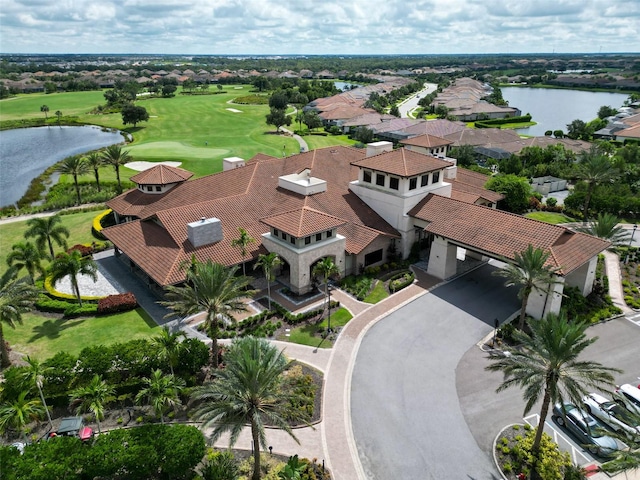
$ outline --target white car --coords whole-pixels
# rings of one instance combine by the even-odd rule
[[[615,431],[632,438],[640,437],[640,417],[637,417],[619,403],[612,401],[596,393],[590,393],[582,399],[584,406],[588,413],[604,422]]]
[[[615,401],[619,403],[632,412],[640,415],[640,388],[630,384],[624,384],[617,387],[613,395]]]

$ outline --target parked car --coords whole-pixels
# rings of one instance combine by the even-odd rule
[[[629,410],[639,415],[640,415],[640,389],[630,384],[624,384],[617,387],[613,395],[615,401],[619,403]]]
[[[610,400],[596,393],[591,393],[583,398],[586,411],[592,415],[605,423],[615,431],[625,435],[630,438],[640,437],[640,416],[636,416],[619,403]]]
[[[49,438],[54,438],[58,436],[74,436],[80,438],[80,440],[85,441],[93,437],[94,433],[92,429],[84,425],[83,417],[66,417],[61,420],[59,428],[55,431],[49,434]]]
[[[564,427],[576,437],[578,438],[580,444],[586,448],[592,454],[604,457],[612,456],[615,451],[619,449],[618,444],[615,439],[607,435],[605,426],[585,411],[570,402],[556,404],[553,409],[553,419],[559,425]]]

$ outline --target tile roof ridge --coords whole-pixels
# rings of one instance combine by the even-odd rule
[[[559,273],[564,276],[563,266],[560,263],[554,251],[553,250],[553,245],[554,247],[553,243],[548,249],[549,254],[552,259],[553,257],[553,262],[556,266],[558,273]]]

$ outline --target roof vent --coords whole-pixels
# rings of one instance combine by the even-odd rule
[[[218,218],[208,218],[203,217],[198,221],[187,224],[187,230],[188,238],[194,247],[198,247],[219,242],[223,239],[223,232],[221,222]]]
[[[279,177],[278,182],[278,186],[302,195],[306,196],[324,192],[327,190],[327,181],[311,176],[311,172],[310,169],[306,169],[301,172]]]
[[[236,168],[243,167],[246,165],[246,164],[245,160],[239,157],[228,157],[223,159],[223,171],[231,170]]]

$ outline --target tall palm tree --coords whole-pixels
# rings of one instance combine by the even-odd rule
[[[588,216],[588,210],[593,192],[596,186],[602,184],[612,182],[619,177],[619,172],[612,164],[609,158],[601,153],[597,146],[593,146],[589,151],[582,154],[576,172],[576,177],[587,184],[587,191],[585,197],[583,208],[583,219],[586,223]]]
[[[133,160],[130,154],[119,145],[111,145],[104,150],[101,156],[105,164],[108,164],[114,167],[116,174],[118,185],[118,193],[122,193],[122,188],[120,176],[120,167]]]
[[[521,300],[521,307],[519,323],[519,329],[522,330],[525,324],[526,308],[528,303],[529,296],[533,290],[548,293],[552,285],[558,283],[553,277],[558,269],[545,265],[551,253],[546,252],[539,248],[534,248],[530,243],[527,248],[523,251],[514,255],[514,264],[509,264],[504,268],[496,271],[494,274],[506,278],[505,287],[515,286],[520,288],[518,296]]]
[[[37,389],[48,420],[51,427],[53,427],[51,417],[44,397],[42,388],[44,381],[44,374],[51,368],[45,366],[36,359],[26,356],[27,365],[22,372],[22,377],[25,382],[36,386]]]
[[[265,340],[251,337],[244,337],[234,341],[225,356],[226,368],[220,371],[215,381],[196,388],[192,395],[193,399],[201,402],[194,411],[194,418],[204,422],[204,427],[213,426],[212,438],[215,442],[223,433],[230,432],[230,446],[234,445],[246,423],[250,426],[253,445],[254,465],[252,480],[260,480],[260,447],[266,450],[265,424],[271,425],[285,431],[298,442],[283,414],[292,396],[282,386],[283,372],[287,369],[288,363],[282,352]]]
[[[99,170],[104,164],[103,159],[97,151],[93,151],[88,154],[85,158],[85,160],[89,168],[93,170],[96,182],[98,192],[101,192],[101,188],[99,174]]]
[[[163,425],[164,423],[164,414],[167,409],[171,407],[175,407],[181,404],[179,394],[185,386],[184,380],[180,378],[176,378],[173,374],[167,376],[159,369],[152,371],[151,377],[143,379],[146,386],[140,390],[136,396],[136,403],[140,403],[146,399],[147,403],[152,406],[157,416],[159,416]]]
[[[591,235],[612,242],[613,245],[619,245],[626,244],[629,240],[629,235],[624,228],[618,225],[619,219],[614,215],[607,213],[599,213],[595,220],[589,222],[586,226],[584,225],[576,228],[577,231]]]
[[[67,248],[66,238],[70,237],[70,232],[62,223],[60,215],[53,215],[55,216],[40,218],[33,218],[27,221],[28,228],[24,235],[26,239],[35,238],[36,245],[41,252],[44,252],[45,245],[48,245],[50,256],[53,260],[54,256],[53,244],[54,242],[59,246]]]
[[[239,238],[233,239],[231,245],[235,248],[239,248],[243,259],[242,265],[243,271],[243,275],[246,275],[245,266],[245,259],[247,252],[247,248],[249,244],[255,242],[255,238],[254,240],[244,228],[240,227],[238,228],[239,234]]]
[[[323,280],[325,288],[326,306],[326,310],[328,313],[328,326],[327,330],[331,332],[330,321],[330,304],[329,287],[328,282],[330,278],[339,274],[340,273],[338,268],[330,257],[326,257],[314,265],[312,272],[312,276],[321,277]]]
[[[28,391],[22,391],[15,400],[4,403],[0,407],[0,433],[4,433],[11,429],[16,430],[21,436],[26,437],[25,427],[30,422],[41,418],[44,408],[38,399],[27,399]]]
[[[77,250],[73,250],[69,253],[63,252],[56,256],[49,268],[49,273],[53,284],[65,277],[69,276],[73,291],[80,305],[82,305],[82,299],[78,283],[78,275],[88,275],[94,282],[97,281],[97,272],[98,268],[96,262],[89,256],[83,257],[81,253]]]
[[[61,118],[63,115],[61,111],[59,110],[58,109],[55,113],[55,114],[57,118],[57,122],[59,126],[60,128],[61,126]]]
[[[42,257],[35,245],[30,242],[26,241],[12,245],[12,250],[7,257],[7,264],[10,266],[15,266],[19,270],[25,268],[31,280],[34,284],[36,271],[44,276],[45,270],[41,263]]]
[[[15,323],[22,323],[22,313],[30,310],[38,295],[38,289],[24,278],[19,279],[17,276],[17,267],[10,267],[0,278],[0,368],[4,368],[10,365],[10,361],[3,334],[3,322],[15,329]]]
[[[49,108],[46,104],[40,107],[40,111],[44,113],[45,115],[45,120],[48,120],[48,116]]]
[[[72,175],[77,196],[77,205],[81,204],[81,198],[78,177],[89,173],[91,168],[85,159],[78,155],[65,158],[57,167],[56,172],[61,174]]]
[[[176,366],[182,346],[181,340],[186,337],[185,333],[181,331],[172,332],[165,326],[161,331],[159,335],[151,339],[153,345],[155,345],[158,349],[160,359],[169,363],[171,375],[175,375],[174,370],[174,366]]]
[[[187,284],[182,287],[169,286],[165,287],[167,300],[160,303],[173,311],[168,316],[178,315],[184,317],[198,313],[202,311],[206,312],[205,326],[208,334],[212,341],[212,359],[214,368],[218,368],[218,348],[219,322],[224,321],[230,322],[234,320],[230,313],[246,311],[247,307],[243,301],[243,297],[250,297],[255,292],[247,290],[248,280],[246,276],[236,276],[237,266],[229,268],[210,260],[205,263],[196,263],[194,270],[187,271]]]
[[[614,386],[614,379],[611,373],[620,371],[605,367],[596,362],[579,360],[579,357],[587,347],[596,341],[598,337],[586,338],[586,324],[569,323],[564,315],[549,314],[546,318],[539,321],[529,322],[531,336],[521,331],[514,332],[515,341],[520,345],[516,348],[507,348],[509,356],[490,354],[491,364],[485,368],[490,371],[502,371],[505,379],[496,391],[500,392],[514,385],[523,388],[523,397],[526,402],[524,412],[525,416],[542,396],[539,425],[532,447],[535,462],[537,462],[544,424],[551,404],[568,400],[578,404],[583,396],[590,390]]]
[[[75,406],[77,415],[88,412],[93,414],[96,420],[98,427],[98,432],[101,433],[101,426],[100,422],[104,417],[105,406],[113,399],[115,392],[114,387],[108,384],[102,379],[100,375],[95,375],[88,385],[77,388],[71,392],[70,396],[71,400],[71,407]]]
[[[274,279],[274,272],[276,268],[282,264],[282,261],[276,252],[271,252],[267,254],[260,254],[256,263],[254,266],[254,270],[257,268],[261,267],[263,271],[267,283],[268,297],[268,309],[271,310],[271,305],[270,284]]]

